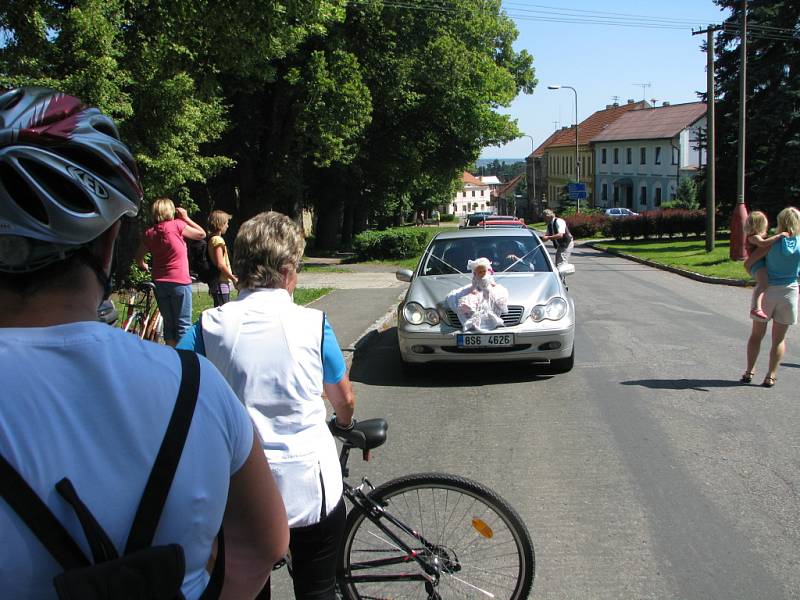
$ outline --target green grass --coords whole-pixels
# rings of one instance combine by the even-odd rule
[[[706,276],[747,281],[751,278],[746,272],[741,261],[734,261],[730,259],[729,240],[717,240],[715,248],[710,254],[705,251],[705,240],[701,238],[690,240],[657,240],[611,241],[595,243],[598,248],[607,248],[654,262],[695,272]]]
[[[310,265],[304,264],[302,268],[302,272],[312,272],[335,273],[339,273],[352,272],[352,270],[336,265]]]

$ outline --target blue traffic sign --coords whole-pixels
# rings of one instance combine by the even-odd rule
[[[577,192],[581,192],[586,193],[586,183],[568,183],[568,191],[570,194]]]
[[[588,194],[585,190],[581,191],[569,191],[569,199],[574,200],[584,200],[588,198]]]

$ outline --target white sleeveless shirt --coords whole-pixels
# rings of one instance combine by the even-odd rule
[[[336,444],[326,425],[326,408],[322,399],[323,385],[322,345],[324,312],[295,305],[285,289],[258,288],[242,291],[236,301],[204,312],[202,316],[202,333],[206,356],[220,371],[248,410],[260,435],[265,453],[282,495],[291,527],[312,525],[334,509],[342,494],[342,480]]]

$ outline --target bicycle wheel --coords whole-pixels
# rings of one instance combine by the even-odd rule
[[[516,511],[494,492],[481,484],[458,476],[435,473],[426,473],[405,476],[383,484],[369,494],[370,498],[429,543],[430,548],[383,517],[380,522],[429,564],[438,564],[441,570],[438,584],[431,586],[419,579],[423,570],[412,556],[403,550],[356,507],[348,514],[342,546],[338,559],[337,583],[342,596],[347,599],[419,598],[433,600],[456,598],[490,598],[516,600],[527,598],[532,586],[535,568],[534,552],[529,533]]]

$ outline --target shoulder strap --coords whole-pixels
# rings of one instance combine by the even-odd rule
[[[6,459],[0,454],[0,494],[60,565],[65,570],[90,566],[90,562],[81,549],[45,503]]]
[[[178,395],[167,430],[138,507],[128,539],[124,554],[145,548],[151,545],[168,494],[181,456],[196,405],[200,376],[199,361],[195,353],[187,350],[177,350],[182,365],[182,376]]]

